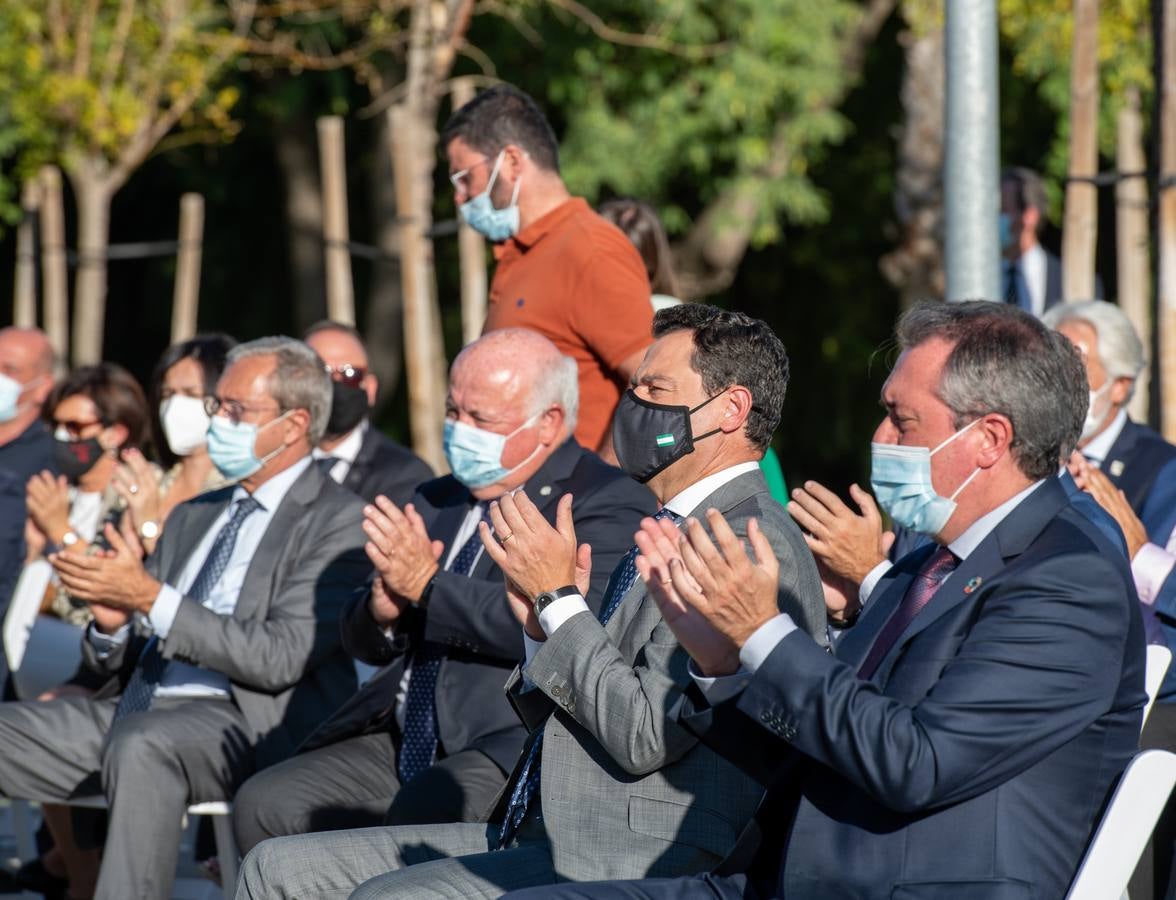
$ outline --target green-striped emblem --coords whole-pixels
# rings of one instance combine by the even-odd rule
[[[673,445],[675,442],[675,437],[671,434],[667,433],[656,436],[656,442],[657,446],[661,447]]]

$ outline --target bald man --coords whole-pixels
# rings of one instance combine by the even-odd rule
[[[365,510],[368,554],[379,573],[370,595],[357,598],[344,618],[343,643],[355,657],[382,668],[360,692],[309,738],[301,753],[246,782],[234,801],[235,828],[243,852],[268,837],[378,825],[476,821],[494,800],[520,753],[527,734],[501,689],[524,652],[523,637],[507,600],[502,572],[483,550],[476,526],[486,518],[489,502],[523,486],[549,522],[563,493],[574,495],[572,514],[579,540],[592,546],[592,578],[587,603],[598,610],[610,571],[629,546],[640,519],[657,509],[652,493],[575,442],[578,384],[576,364],[542,335],[518,328],[488,333],[462,351],[451,367],[444,445],[452,474],[422,484],[412,502],[402,508],[382,498]]]
[[[332,408],[325,435],[313,454],[331,478],[370,503],[381,494],[399,505],[408,502],[419,485],[435,475],[428,465],[411,451],[387,437],[369,423],[369,414],[376,401],[379,382],[370,371],[366,349],[358,330],[342,323],[323,321],[311,327],[303,339],[322,358],[332,381]]]
[[[55,470],[52,436],[40,417],[42,405],[53,385],[54,353],[46,335],[37,328],[8,327],[0,330],[0,618],[5,609],[24,560],[24,536],[26,484],[32,475],[45,469]]]

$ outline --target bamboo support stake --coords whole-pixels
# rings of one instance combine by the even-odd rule
[[[1157,5],[1162,8],[1161,41],[1162,72],[1159,80],[1160,96],[1160,145],[1159,164],[1161,183],[1158,207],[1158,238],[1159,260],[1158,295],[1159,365],[1162,411],[1162,427],[1165,438],[1170,441],[1176,440],[1176,14],[1171,3]]]
[[[17,229],[13,321],[14,325],[27,328],[36,326],[36,232],[40,203],[41,191],[36,181],[30,180],[23,183],[21,197],[22,219]]]
[[[338,116],[326,116],[318,118],[317,125],[320,155],[320,171],[323,195],[323,224],[327,289],[327,313],[330,320],[349,325],[355,325],[354,293],[349,248],[349,230],[343,119]]]
[[[1071,63],[1071,130],[1069,142],[1069,174],[1071,179],[1091,178],[1097,174],[1098,78],[1097,41],[1098,19],[1098,0],[1073,0],[1074,36]],[[1093,299],[1095,291],[1095,250],[1097,235],[1097,189],[1094,183],[1072,180],[1066,185],[1062,256],[1062,284],[1064,300]]]
[[[482,236],[462,220],[459,229],[458,235],[461,282],[461,303],[463,344],[468,344],[480,336],[486,318],[488,283],[485,242]],[[475,92],[474,79],[463,77],[454,80],[451,95],[453,109],[457,110],[473,99]]]
[[[61,173],[56,167],[46,166],[38,173],[41,189],[41,220],[42,270],[44,309],[44,328],[60,366],[67,365],[69,322],[68,311],[68,275],[66,257],[64,216]]]
[[[1151,355],[1152,328],[1150,302],[1151,296],[1147,183],[1143,176],[1120,180],[1116,186],[1117,301],[1136,329],[1147,355]],[[1126,90],[1116,124],[1116,167],[1120,173],[1143,173],[1147,168],[1143,140],[1143,122],[1138,88],[1131,87]],[[1135,421],[1148,422],[1149,392],[1149,370],[1145,368],[1137,380],[1129,411]]]
[[[202,257],[202,245],[204,225],[204,201],[202,195],[195,193],[186,193],[181,197],[179,224],[179,242],[173,300],[171,342],[178,343],[192,338],[197,330],[199,293]]]
[[[444,347],[440,338],[439,315],[435,310],[432,244],[427,233],[431,223],[431,180],[434,149],[417,116],[403,106],[397,105],[389,108],[388,117],[397,208],[400,219],[400,262],[404,315],[404,349],[412,444],[416,453],[438,472],[447,470],[441,444],[442,423],[444,416]]]

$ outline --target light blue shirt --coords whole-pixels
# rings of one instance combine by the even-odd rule
[[[228,565],[201,604],[217,614],[226,616],[233,615],[248,568],[276,510],[296,480],[312,464],[309,455],[269,479],[251,495],[261,506],[245,519],[238,532]],[[191,587],[209,555],[216,538],[229,520],[235,503],[248,495],[245,489],[237,485],[229,503],[200,539],[181,571],[175,585],[163,584],[145,621],[158,638],[165,641],[186,594]],[[156,697],[228,697],[230,688],[229,679],[221,673],[172,659],[167,665],[155,693]],[[106,654],[126,640],[129,630],[127,625],[109,637],[97,632],[91,624],[86,637],[100,653]]]

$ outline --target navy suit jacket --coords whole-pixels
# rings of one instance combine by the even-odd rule
[[[679,712],[683,722],[728,758],[771,786],[758,819],[759,863],[769,863],[771,885],[790,900],[809,898],[1052,898],[1063,897],[1111,790],[1137,747],[1144,693],[1144,640],[1137,599],[1127,560],[1072,506],[1058,481],[1050,479],[1029,496],[961,563],[886,655],[869,681],[856,672],[932,548],[928,547],[898,562],[877,587],[859,621],[828,655],[799,630],[781,641],[738,697],[712,708],[696,693],[687,696]]]
[[[342,484],[367,502],[372,503],[377,495],[384,495],[399,507],[411,501],[418,486],[434,478],[434,474],[427,464],[414,453],[389,438],[370,423],[360,449]]]
[[[425,612],[414,610],[401,619],[391,640],[370,616],[366,595],[352,601],[341,626],[344,646],[354,657],[383,668],[305,742],[305,751],[356,735],[389,729],[398,684],[412,652],[427,642],[445,651],[434,692],[439,739],[446,755],[477,748],[509,773],[528,734],[503,693],[503,685],[524,654],[522,631],[506,600],[502,571],[483,551],[469,576],[443,571],[437,574]],[[564,493],[574,494],[573,515],[578,541],[593,546],[593,574],[587,603],[598,611],[612,567],[631,546],[641,518],[657,511],[657,501],[647,489],[570,438],[546,462],[527,483],[527,494],[549,521],[554,521],[557,502]],[[474,500],[467,488],[449,475],[422,483],[413,501],[432,538],[446,542],[446,553]]]

